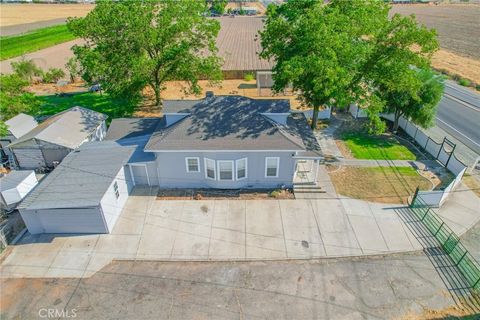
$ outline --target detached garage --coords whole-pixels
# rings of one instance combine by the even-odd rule
[[[127,164],[134,151],[134,147],[122,146],[112,141],[86,143],[68,155],[57,168],[44,179],[24,200],[18,208],[30,234],[47,233],[110,233],[112,230],[133,186]]]

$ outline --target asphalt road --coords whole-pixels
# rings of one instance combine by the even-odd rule
[[[437,113],[437,126],[448,132],[474,151],[480,154],[480,95],[470,90],[464,88],[450,81],[446,81],[444,95],[439,105]]]

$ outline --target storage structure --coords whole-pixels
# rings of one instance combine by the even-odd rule
[[[36,187],[38,181],[33,170],[26,170],[24,171],[12,171],[5,176],[0,178],[0,206],[4,209],[8,211],[13,210],[18,203],[32,190]]]
[[[10,157],[11,155],[11,151],[7,146],[21,137],[35,128],[38,124],[36,120],[31,116],[27,115],[23,113],[21,113],[16,116],[4,122],[6,123],[7,129],[7,135],[0,137],[0,146],[3,156]]]
[[[86,143],[68,155],[24,200],[18,208],[25,223],[30,233],[34,234],[43,233],[111,233],[133,186],[127,164],[135,149],[134,147],[122,146],[112,141]]]
[[[73,107],[49,118],[9,145],[8,146],[13,153],[17,164],[20,169],[36,169],[49,167],[53,167],[60,162],[73,150],[77,148],[85,142],[92,141],[102,141],[106,133],[106,115],[81,107]]]

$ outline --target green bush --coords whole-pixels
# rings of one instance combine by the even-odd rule
[[[478,84],[475,86],[476,90],[480,91],[480,84]]]
[[[269,196],[275,198],[281,195],[281,190],[274,190],[270,192]]]
[[[255,80],[255,75],[252,73],[246,73],[244,77],[244,80],[247,81],[251,81]]]
[[[56,68],[50,68],[43,76],[43,82],[48,83],[55,83],[62,78],[65,77],[65,73],[62,69]]]
[[[462,78],[458,80],[458,84],[462,85],[463,86],[467,86],[467,87],[471,85],[471,82],[467,79]]]
[[[23,79],[28,81],[30,82],[34,76],[41,76],[43,75],[43,71],[38,67],[35,64],[32,60],[27,60],[23,58],[20,61],[11,63],[11,66],[15,74],[16,74]]]

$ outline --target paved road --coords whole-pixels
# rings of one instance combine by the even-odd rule
[[[455,84],[448,80],[446,83],[444,95],[439,105],[437,115],[437,126],[451,134],[471,149],[480,154],[480,95],[472,91]]]
[[[41,28],[62,24],[66,23],[66,18],[59,18],[55,19],[22,24],[8,26],[4,26],[0,28],[0,36],[11,36],[20,34],[35,30]]]

